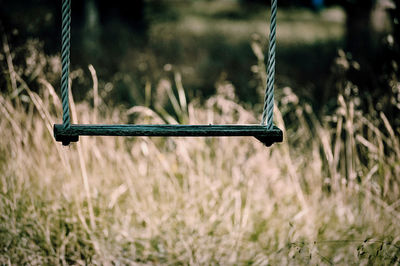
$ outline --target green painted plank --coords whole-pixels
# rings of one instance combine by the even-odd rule
[[[66,143],[69,141],[78,141],[79,136],[138,136],[161,137],[211,137],[234,136],[250,136],[255,137],[267,145],[267,143],[281,142],[283,138],[283,133],[279,128],[275,127],[271,130],[267,130],[266,126],[258,125],[133,125],[71,125],[69,129],[64,129],[62,125],[54,125],[54,135],[57,141],[61,141]]]

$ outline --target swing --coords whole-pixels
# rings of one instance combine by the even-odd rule
[[[216,137],[233,136],[254,137],[269,147],[274,143],[283,141],[283,133],[279,128],[273,125],[274,93],[275,59],[276,25],[277,0],[271,0],[271,20],[269,41],[268,76],[264,101],[262,120],[261,125],[137,125],[133,124],[121,125],[94,125],[70,124],[69,97],[69,76],[70,54],[70,35],[71,13],[71,0],[62,0],[62,49],[61,53],[62,65],[61,90],[62,94],[63,124],[54,124],[54,136],[56,140],[61,142],[66,146],[73,142],[79,141],[79,136],[117,136],[180,137]]]

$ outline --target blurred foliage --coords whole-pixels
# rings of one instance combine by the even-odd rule
[[[50,81],[59,76],[59,58],[45,54],[39,42],[28,41],[18,52],[3,46],[6,59],[19,57],[26,62],[21,65],[1,61],[8,69],[6,91],[0,93],[0,247],[0,264],[163,264],[280,265],[371,264],[384,265],[400,263],[400,178],[400,149],[399,128],[390,123],[385,113],[372,110],[365,112],[360,104],[359,88],[341,75],[357,64],[349,59],[344,51],[340,51],[334,64],[337,75],[335,89],[343,91],[336,96],[336,108],[320,115],[289,87],[279,88],[275,113],[276,124],[285,131],[285,141],[268,149],[252,138],[160,138],[82,137],[78,143],[66,148],[54,141],[52,125],[61,118],[61,101]],[[72,121],[76,123],[93,123],[120,124],[133,123],[246,124],[259,122],[260,113],[244,108],[238,98],[233,85],[227,79],[216,83],[217,93],[203,102],[196,99],[188,101],[182,75],[170,64],[163,69],[168,73],[154,87],[148,82],[145,87],[144,106],[123,107],[117,104],[132,97],[135,90],[125,89],[126,94],[118,93],[110,98],[116,100],[117,107],[106,102],[119,80],[124,82],[121,86],[132,83],[129,75],[120,75],[99,90],[89,89],[82,102],[70,101]],[[258,64],[252,67],[253,81],[263,86],[266,78],[262,45],[256,38],[251,45]],[[85,80],[84,70],[77,68],[70,73],[74,90],[79,79]],[[97,80],[94,69],[90,66],[94,85]]]
[[[83,99],[91,86],[87,64],[93,64],[99,74],[100,88],[104,88],[109,83],[113,84],[113,92],[110,96],[109,103],[130,105],[141,104],[144,97],[144,87],[148,83],[156,87],[159,80],[170,75],[169,66],[182,74],[189,98],[198,97],[205,99],[216,92],[216,85],[226,80],[231,81],[240,100],[252,106],[260,102],[264,90],[252,78],[257,74],[252,70],[257,61],[249,44],[254,41],[260,42],[266,55],[268,24],[267,1],[220,1],[165,1],[145,0],[128,3],[124,1],[73,1],[72,50],[72,70],[81,69],[82,77],[76,81],[74,93],[78,100]],[[335,81],[345,79],[358,86],[365,109],[371,104],[379,110],[388,111],[391,120],[398,116],[398,108],[388,104],[399,94],[397,88],[399,57],[398,2],[387,1],[359,0],[324,1],[325,9],[311,10],[312,1],[279,0],[278,16],[277,87],[291,86],[301,98],[313,105],[317,113],[326,108],[335,108],[337,92]],[[0,0],[1,29],[13,51],[22,49],[28,39],[38,39],[47,54],[56,55],[59,49],[60,1],[38,0],[29,2]],[[336,61],[344,57],[337,53],[342,49],[350,66],[344,71],[336,71]],[[14,60],[18,65],[25,63],[16,55]],[[373,27],[377,20],[382,28],[378,31]],[[134,8],[126,8],[134,3]]]
[[[351,264],[374,265],[400,264],[400,161],[399,2],[387,1],[379,8],[359,8],[376,19],[384,14],[390,25],[381,31],[357,32],[357,27],[376,29],[369,25],[351,25],[354,40],[362,38],[361,46],[349,46],[350,21],[357,21],[356,16],[346,20],[347,8],[330,7],[318,11],[299,6],[279,8],[278,16],[278,48],[275,123],[286,132],[284,142],[269,149],[251,138],[82,138],[79,143],[66,149],[55,143],[51,126],[62,118],[58,85],[60,76],[59,39],[59,1],[0,1],[1,27],[0,71],[0,264],[187,264],[300,265]],[[168,2],[148,1],[144,3],[164,6],[146,6],[142,18],[146,23],[133,25],[117,18],[125,14],[112,15],[106,20],[94,12],[74,12],[71,114],[75,123],[135,123],[246,124],[259,122],[266,77],[265,64],[267,41],[267,11],[265,6],[233,1],[194,1]],[[359,1],[347,1],[354,9]],[[80,22],[79,16],[92,18]]]

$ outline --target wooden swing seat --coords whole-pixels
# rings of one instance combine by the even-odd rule
[[[271,146],[274,142],[283,142],[283,133],[278,127],[274,126],[272,130],[268,130],[266,126],[262,125],[138,125],[134,124],[114,125],[93,125],[73,124],[68,128],[64,128],[63,124],[56,124],[54,127],[54,135],[57,141],[63,142],[63,145],[67,145],[71,142],[76,142],[79,140],[79,136],[127,136],[138,137],[142,136],[153,137],[230,137],[249,136],[254,137],[263,143],[267,146]]]

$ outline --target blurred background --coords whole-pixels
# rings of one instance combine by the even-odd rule
[[[60,98],[61,0],[0,0],[0,264],[75,265],[99,264],[158,265],[399,265],[400,258],[400,0],[278,0],[276,78],[274,122],[284,133],[284,141],[267,148],[253,138],[177,138],[81,137],[79,142],[65,148],[53,138],[53,125],[61,121],[62,107]],[[267,75],[265,70],[268,42],[270,2],[258,0],[111,0],[72,0],[72,37],[70,106],[72,123],[139,124],[260,124]]]
[[[267,38],[269,30],[269,1],[243,0],[184,1],[162,1],[142,0],[133,2],[89,0],[72,2],[72,70],[81,69],[86,77],[90,77],[87,65],[92,64],[97,71],[101,88],[112,90],[106,99],[108,103],[132,105],[145,103],[145,83],[155,84],[172,71],[180,71],[189,98],[206,98],[216,92],[216,84],[228,80],[232,83],[240,100],[250,105],[259,103],[263,88],[255,81],[257,58],[252,50],[252,42],[260,42],[263,54],[267,54]],[[387,79],[394,75],[398,79],[399,50],[398,45],[399,31],[398,10],[393,2],[388,0],[281,0],[279,4],[278,20],[277,83],[278,88],[289,86],[305,101],[309,102],[318,112],[325,108],[335,108],[338,89],[337,82],[344,78],[359,86],[358,93],[362,100],[380,110],[387,109],[392,121],[400,108],[387,104],[395,102],[399,90]],[[0,12],[3,34],[14,49],[21,49],[28,40],[41,47],[46,54],[57,55],[60,49],[60,1],[40,0],[26,2],[2,0]],[[84,98],[90,87],[90,79],[81,78],[76,81],[73,91],[78,100]],[[57,87],[57,80],[50,80]]]

